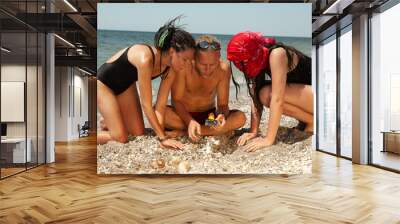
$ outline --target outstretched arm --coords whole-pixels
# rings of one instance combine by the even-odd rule
[[[260,137],[255,139],[244,147],[246,151],[254,151],[262,147],[266,147],[274,144],[278,128],[279,128],[280,120],[283,110],[284,98],[286,83],[286,78],[288,69],[288,65],[286,53],[284,49],[277,49],[271,53],[270,58],[271,73],[274,78],[272,80],[272,86],[270,108],[270,114],[269,119],[268,126],[265,137]]]
[[[250,129],[248,133],[243,134],[238,138],[237,143],[240,147],[241,146],[245,144],[250,140],[256,137],[258,133],[258,130],[263,110],[263,106],[261,105],[256,106],[256,105],[252,99],[251,101],[251,116]],[[251,84],[250,90],[251,94],[256,96],[257,98],[255,91],[255,86]]]
[[[283,113],[283,109],[285,92],[288,66],[287,56],[285,50],[280,48],[271,53],[270,58],[270,62],[272,77],[274,77],[272,80],[272,86],[270,108],[270,113],[268,125],[265,138],[272,144],[274,143],[279,126],[282,113]]]
[[[166,137],[166,136],[158,120],[155,112],[152,105],[152,87],[151,82],[152,68],[152,64],[150,60],[148,60],[138,64],[137,66],[138,68],[138,81],[141,100],[141,102],[144,113],[149,121],[150,124],[158,137],[162,139]]]

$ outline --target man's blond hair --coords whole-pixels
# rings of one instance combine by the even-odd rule
[[[215,36],[209,35],[203,35],[199,37],[196,40],[196,46],[199,42],[206,41],[209,43],[215,42],[221,45],[221,43]]]

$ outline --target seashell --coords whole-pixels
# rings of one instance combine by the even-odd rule
[[[178,170],[179,173],[187,173],[190,169],[190,165],[188,161],[183,161],[179,163]]]
[[[175,167],[179,167],[178,166],[181,160],[179,157],[174,156],[171,161],[171,165]]]
[[[156,160],[158,167],[159,168],[164,168],[165,166],[165,161],[163,159],[160,159]]]
[[[212,152],[212,148],[209,143],[205,146],[205,151],[208,155],[209,154]]]
[[[158,167],[156,160],[152,160],[151,164],[150,165],[153,169],[157,169]]]
[[[165,167],[165,161],[162,159],[154,159],[156,160],[152,160],[151,165],[152,168],[155,169],[161,169]]]

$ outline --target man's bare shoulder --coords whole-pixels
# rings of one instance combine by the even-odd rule
[[[231,71],[230,64],[227,62],[223,60],[220,60],[220,72],[221,70],[220,74],[221,78],[227,78],[229,79],[231,75]]]

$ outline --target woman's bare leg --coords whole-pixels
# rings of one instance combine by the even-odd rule
[[[296,119],[305,123],[306,123],[306,127],[304,130],[304,131],[309,132],[313,132],[313,115],[309,113],[305,112],[305,111],[298,107],[288,103],[285,103],[283,109],[285,115],[296,118]]]
[[[312,132],[313,130],[313,94],[312,87],[308,85],[298,84],[287,84],[285,90],[285,102],[283,106],[283,114],[296,118],[296,119],[306,123],[306,127],[305,131]],[[271,97],[271,86],[266,86],[261,89],[259,95],[261,103],[268,108],[270,103]]]
[[[121,111],[123,122],[128,132],[132,135],[136,136],[144,134],[144,124],[140,101],[138,94],[137,88],[136,87],[136,83],[134,83],[126,90],[122,93],[116,97]]]
[[[167,106],[165,111],[165,115],[164,126],[169,129],[176,130],[185,130],[187,129],[186,125],[176,112],[173,107],[169,106]]]
[[[127,131],[124,125],[123,119],[122,119],[118,101],[116,97],[113,93],[111,89],[110,89],[98,80],[97,83],[97,102],[98,108],[104,119],[104,122],[109,131],[102,131],[98,132],[97,137],[97,144],[104,144],[111,140],[114,140],[119,142],[123,142],[123,143],[127,141]]]
[[[165,115],[164,124],[165,128],[170,129],[170,131],[165,131],[166,135],[173,138],[186,135],[187,133],[187,129],[186,125],[176,112],[173,107],[169,106],[167,106],[165,110]]]
[[[310,85],[296,84],[288,84],[286,88],[285,101],[304,110],[304,111],[308,113],[313,114],[314,104],[314,100],[313,102],[314,97],[312,88]]]

